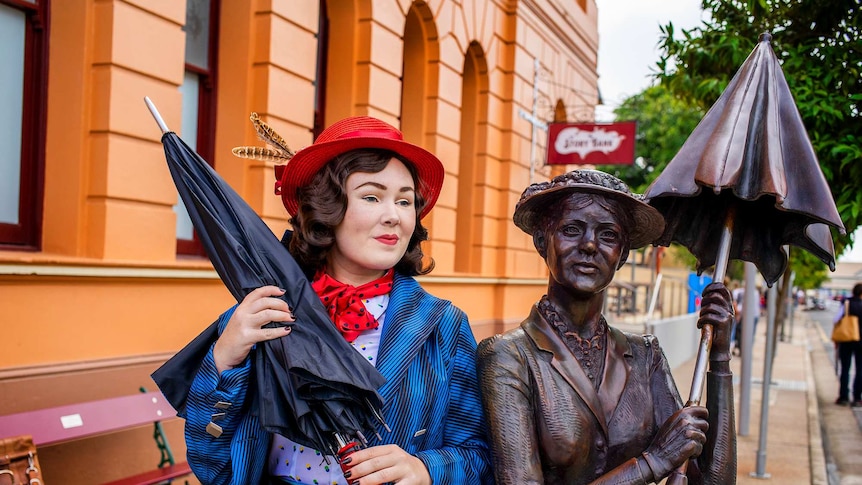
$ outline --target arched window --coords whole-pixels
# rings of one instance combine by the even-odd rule
[[[426,32],[416,5],[409,9],[406,17],[404,34],[402,87],[401,100],[401,129],[406,140],[416,144],[422,145],[425,131],[427,58],[426,45]]]
[[[565,105],[562,99],[558,99],[555,105],[554,112],[553,122],[558,123],[563,123],[567,122],[567,110]]]
[[[355,114],[356,104],[355,80],[357,76],[356,53],[354,47],[357,43],[357,8],[355,0],[320,0],[320,13],[321,17],[318,34],[318,66],[316,84],[316,107],[323,115],[315,119],[316,129],[322,129],[335,121]]]
[[[484,213],[484,196],[485,184],[484,161],[484,132],[486,120],[487,94],[487,69],[483,52],[478,43],[472,42],[466,52],[462,77],[462,101],[461,106],[460,147],[456,225],[456,236],[454,270],[462,272],[480,272],[482,267],[482,232]]]
[[[567,109],[565,104],[562,99],[558,99],[554,107],[553,118],[553,123],[564,123],[568,121]],[[555,177],[566,172],[569,167],[565,165],[552,165],[550,176]]]

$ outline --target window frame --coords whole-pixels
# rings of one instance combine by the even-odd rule
[[[184,68],[186,72],[191,72],[199,76],[197,132],[196,152],[212,166],[214,156],[217,98],[217,78],[218,72],[217,65],[219,41],[220,5],[220,0],[210,0],[210,19],[208,45],[207,62],[209,69],[203,69],[193,64],[185,63]],[[189,256],[193,257],[206,256],[205,252],[196,230],[191,240],[176,238],[176,256]]]
[[[49,0],[35,0],[31,2],[20,0],[0,0],[1,4],[23,11],[26,17],[24,49],[24,62],[21,147],[19,190],[19,207],[18,224],[0,223],[0,248],[39,251],[41,246],[44,182],[45,148],[47,112],[49,10]]]

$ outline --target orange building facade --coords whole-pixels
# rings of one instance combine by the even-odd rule
[[[425,222],[431,237],[424,251],[436,261],[435,271],[419,280],[431,293],[451,300],[468,313],[478,340],[516,325],[545,289],[548,274],[529,237],[512,225],[512,208],[532,177],[541,181],[565,169],[530,165],[530,153],[544,153],[545,136],[522,116],[533,111],[546,123],[590,115],[597,102],[597,16],[595,0],[213,0],[209,2],[166,0],[0,0],[0,13],[11,12],[40,34],[42,44],[41,72],[25,62],[24,73],[36,90],[23,89],[22,168],[28,163],[36,182],[21,191],[37,210],[23,214],[35,237],[0,240],[0,317],[3,347],[0,359],[0,414],[132,393],[140,386],[154,387],[148,375],[234,302],[197,246],[179,236],[177,196],[165,164],[158,129],[142,100],[149,95],[169,125],[185,139],[194,138],[199,151],[279,235],[288,226],[286,212],[273,192],[273,165],[233,157],[231,147],[259,144],[248,117],[255,111],[296,149],[311,144],[318,130],[347,115],[372,115],[401,128],[407,139],[437,154],[447,170],[442,195]],[[93,477],[91,468],[75,469],[89,451],[61,445],[45,449],[42,460],[48,484],[53,473],[71,484],[113,479],[137,468],[142,451]],[[104,449],[149,436],[108,437],[89,448]],[[168,426],[175,454],[183,455],[181,425]]]

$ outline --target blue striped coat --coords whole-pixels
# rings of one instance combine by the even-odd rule
[[[395,444],[421,459],[428,469],[434,484],[474,484],[493,483],[486,429],[476,371],[476,342],[465,314],[451,303],[428,294],[413,278],[396,273],[377,360],[377,368],[388,381],[379,391],[385,401],[384,415],[393,432],[378,429],[382,441],[372,437],[369,446]],[[265,472],[271,437],[262,427],[256,417],[244,411],[251,368],[250,357],[242,366],[217,374],[211,348],[191,387],[184,416],[188,460],[197,478],[205,485],[227,484],[240,485],[260,483]],[[205,431],[213,413],[220,412],[214,406],[218,401],[231,403],[219,424],[224,430],[217,439]],[[232,313],[233,308],[220,317],[219,332],[223,330]]]

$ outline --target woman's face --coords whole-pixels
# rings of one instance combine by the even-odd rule
[[[612,280],[620,260],[625,243],[623,229],[614,214],[598,203],[592,202],[582,207],[576,205],[572,198],[566,198],[561,203],[558,216],[549,222],[543,236],[544,242],[536,242],[545,249],[539,248],[548,266],[552,282],[564,287],[569,291],[585,296],[594,294],[606,288]]]
[[[413,178],[405,165],[393,157],[385,168],[378,173],[356,172],[346,178],[347,209],[343,220],[334,230],[336,243],[329,256],[328,269],[334,278],[344,283],[359,285],[377,278],[400,261],[414,232],[416,221],[415,190]]]

